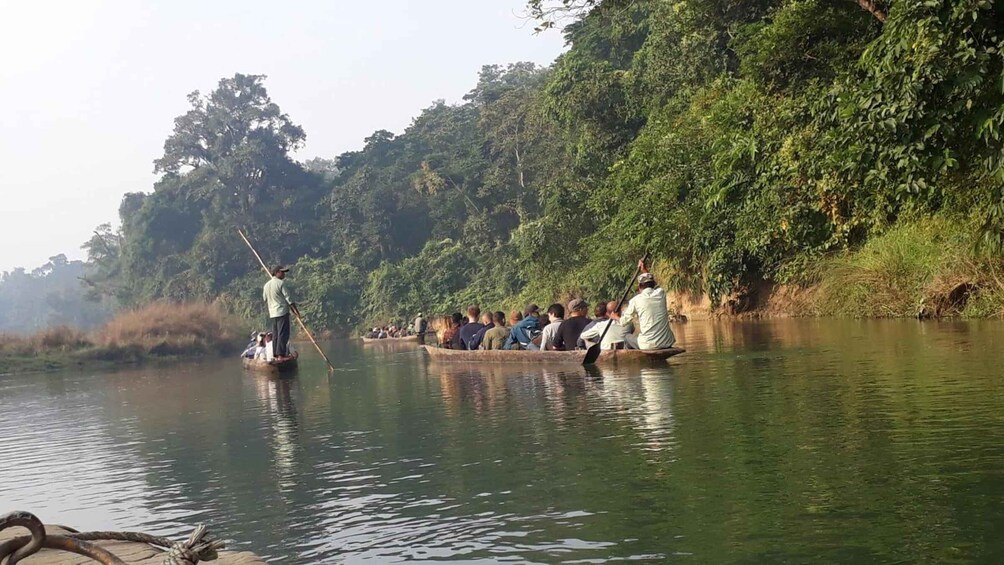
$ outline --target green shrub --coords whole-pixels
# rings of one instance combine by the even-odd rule
[[[816,274],[821,286],[817,304],[820,314],[856,317],[915,317],[960,315],[980,317],[999,316],[1004,302],[1004,285],[996,275],[993,259],[980,253],[977,246],[978,234],[966,224],[954,218],[935,217],[913,222],[903,223],[872,239],[859,250],[844,252],[821,262]]]

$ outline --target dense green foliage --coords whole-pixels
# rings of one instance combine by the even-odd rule
[[[260,312],[261,273],[234,229],[247,228],[267,260],[293,263],[291,281],[305,303],[306,314],[320,326],[341,330],[369,320],[404,319],[419,311],[446,313],[472,300],[497,307],[576,294],[613,296],[641,252],[650,250],[674,286],[708,294],[714,302],[742,295],[761,282],[808,282],[821,257],[856,249],[900,223],[943,214],[964,220],[956,227],[982,246],[971,253],[996,257],[1004,238],[1004,5],[988,0],[896,0],[884,3],[822,0],[564,0],[554,3],[531,1],[528,7],[546,29],[563,15],[569,50],[546,70],[526,63],[484,67],[474,89],[457,106],[436,102],[421,113],[401,135],[377,130],[361,150],[300,165],[289,156],[306,135],[268,96],[261,76],[235,75],[208,96],[190,95],[191,110],[179,118],[155,169],[164,174],[151,194],[130,194],[122,201],[122,234],[98,233],[88,246],[93,260],[123,303],[142,303],[157,298],[220,298],[247,317]]]

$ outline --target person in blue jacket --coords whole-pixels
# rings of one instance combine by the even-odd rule
[[[532,342],[541,332],[541,327],[539,319],[539,307],[535,304],[529,304],[524,311],[524,318],[516,324],[514,324],[506,341],[502,348],[506,350],[519,349],[527,349]]]

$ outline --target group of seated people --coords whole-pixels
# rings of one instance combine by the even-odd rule
[[[592,310],[593,317],[589,318],[589,305],[581,298],[572,299],[566,306],[556,303],[546,309],[547,322],[542,321],[538,305],[530,304],[521,312],[517,310],[512,311],[507,322],[504,312],[482,313],[477,305],[468,306],[466,319],[458,311],[447,320],[447,327],[440,339],[441,347],[466,350],[512,350],[565,351],[586,348],[602,340],[601,349],[662,349],[674,346],[675,337],[669,326],[669,316],[665,291],[656,285],[654,278],[646,269],[643,262],[639,262],[638,293],[622,308],[617,301],[600,301]]]
[[[251,340],[242,354],[242,357],[259,360],[272,363],[275,359],[274,352],[273,332],[252,332],[251,336]],[[290,356],[296,356],[291,342],[287,347]]]
[[[396,338],[405,337],[410,335],[407,327],[398,326],[394,324],[372,328],[371,331],[367,332],[364,337],[374,339]]]

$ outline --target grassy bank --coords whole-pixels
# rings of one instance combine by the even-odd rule
[[[142,308],[121,313],[99,329],[85,332],[65,326],[53,327],[28,336],[6,334],[0,336],[0,374],[60,369],[76,366],[110,366],[235,352],[244,344],[243,325],[215,304],[193,303],[179,304],[159,302]]]
[[[1004,318],[1004,255],[984,246],[976,230],[962,218],[935,216],[912,221],[905,221],[874,237],[861,247],[820,258],[800,276],[781,284],[763,281],[713,304],[706,293],[677,289],[670,292],[670,308],[692,319],[728,318],[811,317],[891,318],[952,318],[983,319]],[[673,273],[663,271],[658,280],[670,281],[667,287],[672,289]]]
[[[822,262],[815,274],[819,287],[815,304],[816,314],[850,317],[943,317],[988,318],[1001,317],[1004,312],[1004,275],[1000,256],[981,247],[975,231],[950,218],[934,217],[915,222],[901,224],[872,239],[859,250],[846,252]]]

